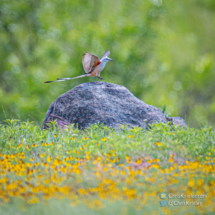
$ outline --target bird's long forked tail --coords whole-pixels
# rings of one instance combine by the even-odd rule
[[[47,81],[43,83],[46,83],[57,82],[69,80],[80,78],[90,76],[90,74],[86,74],[72,78],[60,78],[54,81]]]

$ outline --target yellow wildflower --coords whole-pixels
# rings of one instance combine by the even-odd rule
[[[105,167],[104,166],[103,171],[108,171],[108,169],[109,168]]]
[[[26,144],[25,148],[26,148],[30,151],[31,150],[28,144],[27,146]]]
[[[193,187],[195,185],[195,181],[192,179],[191,178],[188,182],[188,186],[191,187]]]
[[[88,161],[90,159],[90,155],[86,155],[86,160]]]
[[[174,161],[173,157],[175,156],[171,155],[168,161],[168,162],[173,163]]]
[[[39,202],[39,199],[35,196],[33,197],[29,200],[26,202],[29,204],[34,204]]]
[[[39,162],[37,162],[33,165],[38,166],[39,166]]]
[[[52,161],[52,157],[50,156],[48,156],[47,161],[47,162],[51,162]]]
[[[156,145],[160,147],[162,144],[161,142],[156,142]]]
[[[199,187],[203,186],[204,182],[202,179],[198,179],[197,184]]]
[[[135,135],[130,135],[129,138],[133,138],[134,136]]]
[[[40,155],[40,158],[42,158],[47,154],[45,153],[44,153]]]

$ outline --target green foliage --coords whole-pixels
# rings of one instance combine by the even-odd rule
[[[204,128],[200,130],[192,128],[185,129],[182,127],[177,127],[162,123],[154,125],[152,127],[148,132],[139,127],[135,127],[129,130],[123,129],[116,131],[113,129],[99,125],[92,125],[85,131],[80,131],[71,125],[67,130],[60,130],[54,126],[49,130],[41,130],[41,128],[31,122],[21,122],[17,120],[6,120],[6,124],[0,126],[0,150],[6,154],[12,154],[23,151],[30,156],[25,159],[31,158],[32,154],[25,146],[30,145],[37,144],[36,149],[32,148],[32,150],[36,150],[38,154],[42,154],[48,150],[49,154],[54,157],[65,156],[68,150],[72,150],[70,155],[75,156],[74,150],[84,148],[87,144],[87,150],[91,156],[103,155],[110,152],[113,149],[119,157],[121,162],[125,162],[125,156],[135,157],[142,156],[151,156],[155,158],[159,158],[165,164],[169,158],[170,153],[175,153],[182,158],[189,158],[189,160],[193,161],[197,160],[204,161],[206,156],[214,150],[215,144],[215,134],[211,128]],[[23,143],[24,146],[18,149],[16,147],[19,143]],[[163,144],[160,146],[156,145],[157,141]],[[44,147],[41,143],[48,143],[48,145]],[[49,144],[52,142],[57,143],[53,145]],[[79,155],[83,157],[84,153]],[[101,139],[105,137],[105,141]]]
[[[214,31],[215,7],[214,0],[201,1],[197,0],[166,1],[158,0],[135,1],[119,0],[100,1],[96,0],[90,1],[82,0],[76,1],[66,0],[62,1],[38,0],[11,1],[3,0],[0,3],[0,99],[0,121],[9,118],[30,119],[41,123],[50,104],[60,95],[81,83],[91,81],[97,81],[97,78],[87,78],[59,83],[43,84],[48,80],[53,80],[57,78],[74,77],[84,73],[81,62],[82,51],[88,51],[99,56],[103,54],[106,49],[110,49],[113,62],[108,63],[101,75],[106,81],[125,86],[136,96],[145,102],[161,108],[162,104],[166,104],[172,116],[187,116],[187,124],[198,127],[208,122],[214,125],[215,113],[214,82],[215,78],[214,53]]]
[[[43,130],[32,122],[21,122],[17,120],[6,120],[4,124],[0,124],[0,166],[2,167],[0,177],[1,189],[1,202],[0,213],[9,214],[19,213],[24,214],[118,214],[126,212],[130,214],[154,213],[162,215],[164,210],[170,214],[200,214],[214,211],[214,187],[215,133],[212,127],[200,129],[176,127],[162,123],[155,125],[148,132],[137,126],[127,131],[124,126],[117,132],[113,129],[99,125],[92,125],[85,131],[81,131],[71,126],[64,130],[59,130],[54,123],[51,129]],[[193,194],[197,191],[207,195],[207,199],[193,199],[204,203],[203,207],[169,207],[163,208],[159,206],[159,193],[164,191],[174,194],[189,192]],[[80,189],[89,192],[90,189],[104,189],[103,195],[97,191],[92,194],[80,194]],[[131,198],[122,198],[118,192],[111,199],[108,192],[115,189]],[[152,165],[150,169],[137,165],[141,158],[144,164]],[[55,196],[54,192],[59,192],[59,196]],[[107,163],[107,160],[116,162]],[[85,159],[90,155],[89,161]],[[25,193],[19,196],[19,192]],[[120,199],[116,200],[117,194]],[[14,185],[11,189],[9,185]],[[97,200],[97,205],[93,204]],[[9,181],[4,182],[5,178]],[[117,161],[116,157],[121,159]]]

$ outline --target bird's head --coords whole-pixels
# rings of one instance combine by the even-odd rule
[[[107,57],[103,58],[102,62],[103,60],[105,63],[109,61],[114,61],[110,58]]]

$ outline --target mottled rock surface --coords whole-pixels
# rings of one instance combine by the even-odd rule
[[[149,124],[155,123],[172,121],[175,124],[185,126],[184,120],[179,117],[170,117],[166,118],[162,111],[155,107],[147,104],[137,98],[126,88],[122,86],[110,83],[102,82],[89,82],[77,86],[71,90],[60,96],[51,104],[46,114],[43,124],[44,128],[47,128],[46,123],[56,120],[59,126],[64,127],[65,125],[74,124],[80,129],[86,128],[89,124],[104,123],[104,125],[115,128],[126,124],[130,127],[139,126],[144,128],[148,128]]]

